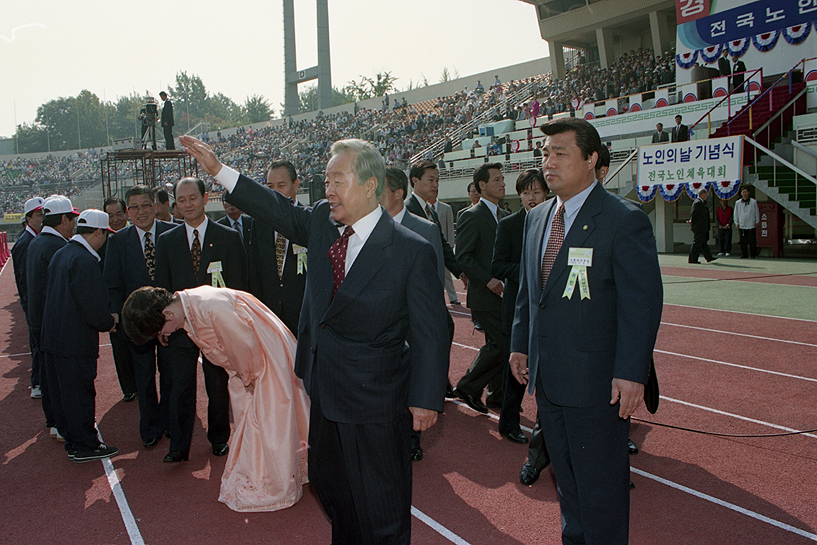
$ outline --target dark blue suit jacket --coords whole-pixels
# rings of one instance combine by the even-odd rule
[[[30,243],[27,253],[26,262],[26,278],[28,297],[28,308],[27,317],[29,330],[37,332],[41,330],[45,305],[46,291],[49,284],[48,267],[55,253],[68,243],[60,236],[42,232]]]
[[[24,229],[23,233],[19,237],[11,249],[11,254],[13,261],[15,280],[22,307],[26,313],[27,311],[28,295],[27,291],[26,274],[26,257],[28,247],[35,237],[28,229]]]
[[[70,357],[80,357],[97,358],[99,349],[99,331],[108,331],[115,325],[109,309],[108,293],[103,281],[98,260],[80,242],[70,241],[65,246],[55,253],[48,268],[49,282],[47,291],[41,335],[41,345],[44,352]]]
[[[538,373],[542,374],[546,397],[554,404],[573,407],[603,406],[609,404],[613,377],[646,384],[662,310],[662,283],[653,230],[647,215],[635,204],[608,192],[597,183],[578,213],[559,251],[543,291],[540,285],[542,245],[546,225],[557,200],[552,199],[529,212],[526,220],[521,262],[520,285],[512,334],[511,351],[528,354],[531,392],[536,383]],[[592,264],[587,270],[590,298],[582,300],[578,285],[570,300],[563,295],[571,269],[568,265],[568,249],[572,248],[593,248]]]
[[[446,383],[448,340],[443,288],[438,279],[435,254],[430,244],[414,233],[395,223],[385,210],[336,294],[332,298],[333,276],[328,250],[339,236],[338,226],[330,219],[328,201],[319,201],[312,209],[296,207],[285,197],[241,175],[230,198],[238,207],[296,243],[309,247],[307,287],[299,325],[295,370],[310,395],[318,397],[324,416],[331,421],[360,424],[393,422],[406,416],[409,406],[442,411]],[[409,332],[424,342],[408,344]]]
[[[150,279],[138,232],[135,226],[131,225],[108,237],[103,277],[109,292],[112,313],[121,314],[122,306],[129,295],[138,288],[145,286],[156,286],[155,282]],[[176,227],[173,223],[156,220],[156,238],[153,242],[155,248],[159,236],[165,232]]]
[[[497,225],[496,238],[493,251],[492,270],[494,277],[503,280],[505,284],[502,300],[502,319],[503,333],[510,335],[515,310],[516,300],[519,288],[520,266],[525,219],[527,214],[524,208],[511,215],[502,219]]]

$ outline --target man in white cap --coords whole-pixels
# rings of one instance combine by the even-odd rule
[[[103,280],[98,252],[110,233],[108,213],[93,209],[82,211],[77,220],[77,232],[64,247],[56,252],[48,269],[49,277],[41,335],[42,348],[57,377],[61,394],[61,406],[65,421],[65,447],[69,458],[78,463],[114,456],[119,451],[102,443],[95,428],[95,382],[99,349],[99,331],[111,331],[117,322],[110,312],[108,291]]]
[[[43,217],[42,204],[44,200],[40,197],[34,197],[25,201],[23,222],[24,229],[12,248],[11,253],[13,261],[15,280],[20,301],[25,314],[27,315],[28,297],[26,279],[26,257],[29,244],[37,235],[41,228]],[[32,360],[30,381],[31,397],[36,399],[41,397],[40,380],[40,360],[32,334],[29,331],[29,342]]]
[[[55,379],[52,386],[47,357],[43,354],[40,339],[45,303],[46,289],[48,285],[48,267],[55,253],[66,244],[73,233],[78,212],[67,197],[54,195],[44,200],[42,206],[44,214],[41,231],[29,245],[26,258],[26,277],[28,300],[27,320],[30,333],[34,340],[40,361],[40,385],[43,409],[51,437],[62,441],[61,426],[65,425],[58,404],[60,397],[58,384]]]

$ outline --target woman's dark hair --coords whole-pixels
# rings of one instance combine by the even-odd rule
[[[164,326],[166,321],[163,311],[173,300],[173,294],[163,288],[146,286],[133,291],[124,304],[122,311],[122,325],[126,333],[135,344],[141,345],[157,337]]]
[[[546,183],[541,169],[528,169],[519,174],[516,183],[516,191],[520,196],[522,192],[531,187],[538,181],[543,191],[548,191],[548,187]]]

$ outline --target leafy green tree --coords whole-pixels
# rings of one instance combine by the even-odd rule
[[[273,112],[267,100],[261,95],[254,95],[251,97],[247,97],[245,104],[241,107],[242,117],[243,121],[250,124],[260,122],[269,121],[273,114]]]
[[[316,85],[311,85],[303,91],[299,93],[299,113],[304,113],[318,110],[318,90]],[[333,106],[336,106],[353,102],[359,99],[357,96],[349,92],[348,86],[341,90],[333,87]]]
[[[30,153],[44,151],[48,150],[48,145],[47,141],[48,135],[45,127],[36,123],[29,125],[24,123],[18,126],[15,135],[17,142],[17,148],[20,153]]]

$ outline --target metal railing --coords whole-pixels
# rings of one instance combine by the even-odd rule
[[[787,118],[783,114],[789,108],[794,106],[792,116],[796,116],[796,101],[807,92],[807,88],[804,87],[796,96],[792,97],[788,103],[780,109],[760,127],[752,133],[752,140],[759,140],[759,136],[765,131],[765,145],[767,148],[771,146],[771,131],[767,130],[775,120],[780,119],[780,133],[782,136],[784,129],[784,122]],[[755,146],[754,151],[754,163],[757,164],[757,149]]]
[[[772,169],[772,185],[776,186],[778,181],[777,172],[778,169],[777,164],[779,163],[796,174],[794,180],[794,199],[797,200],[802,196],[802,185],[800,182],[801,178],[811,184],[809,187],[817,185],[817,179],[806,172],[748,136],[744,136],[744,140],[767,155],[773,160]]]
[[[727,117],[731,119],[731,96],[746,92],[747,96],[747,103],[750,102],[750,94],[749,83],[752,77],[759,73],[762,83],[763,73],[762,67],[751,71],[742,72],[738,74],[748,74],[743,85],[745,89],[738,91],[735,87],[725,96],[715,104],[694,123],[688,128],[693,129],[704,119],[707,118],[707,134],[712,135],[711,124],[711,115],[715,109],[721,106],[727,100]],[[710,78],[711,79],[702,81],[710,81],[716,78]]]

